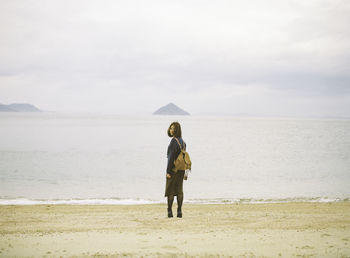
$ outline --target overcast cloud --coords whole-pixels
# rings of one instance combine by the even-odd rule
[[[246,1],[134,1],[61,1],[26,1],[2,0],[0,4],[0,103],[7,104],[18,102],[31,103],[44,110],[67,111],[113,112],[122,114],[149,113],[172,101],[191,113],[246,113],[263,115],[310,116],[350,116],[350,1],[275,0],[271,1],[250,0]]]

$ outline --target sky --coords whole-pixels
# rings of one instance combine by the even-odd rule
[[[30,103],[43,110],[63,112],[103,112],[121,114],[150,114],[162,106],[172,102],[192,114],[245,114],[269,116],[311,116],[350,117],[350,1],[325,0],[227,0],[207,1],[181,0],[177,1],[159,0],[98,1],[82,0],[37,0],[33,1],[1,0],[0,5],[0,104]]]

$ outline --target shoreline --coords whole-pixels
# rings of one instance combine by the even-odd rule
[[[166,218],[166,204],[115,205],[0,205],[0,256],[71,257],[101,256],[108,257],[130,256],[135,257],[162,257],[187,256],[204,257],[208,256],[237,257],[247,256],[282,257],[298,256],[315,257],[350,257],[350,202],[302,203],[234,204],[183,204],[183,218],[176,218],[176,201],[173,207],[175,218]]]
[[[154,199],[130,198],[118,198],[114,197],[106,198],[66,198],[58,199],[60,198],[48,199],[41,198],[33,199],[35,198],[13,197],[15,198],[7,197],[0,197],[0,206],[13,205],[85,205],[129,205],[162,204],[166,204],[166,198],[156,200]],[[350,203],[350,197],[290,197],[288,198],[216,198],[188,199],[184,200],[185,203],[190,204],[202,204],[206,205],[217,204],[270,204],[293,203],[346,203]]]

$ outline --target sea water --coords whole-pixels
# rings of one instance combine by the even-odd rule
[[[197,116],[123,116],[111,114],[73,114],[48,112],[34,113],[4,113],[0,114],[0,204],[30,204],[45,203],[62,204],[137,204],[165,202],[164,194],[167,157],[166,153],[170,139],[167,135],[168,126],[174,121],[179,121],[182,126],[183,136],[193,163],[189,179],[184,182],[185,202],[200,203],[309,201],[330,201],[347,200],[350,196],[350,120],[320,119],[274,118],[213,117]]]

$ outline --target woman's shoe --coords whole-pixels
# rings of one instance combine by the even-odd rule
[[[181,209],[178,209],[177,212],[177,216],[178,218],[182,218],[182,213]]]
[[[172,209],[168,209],[170,208],[166,209],[168,210],[168,215],[169,219],[171,217],[173,217]]]

